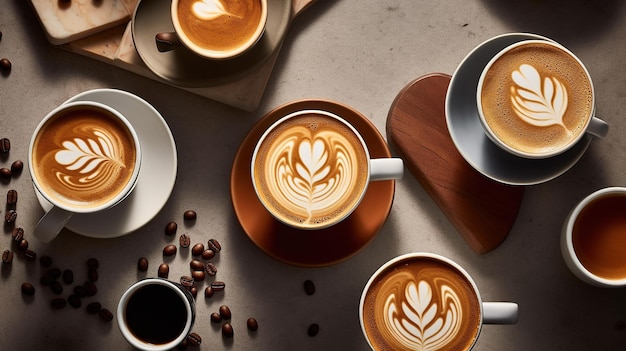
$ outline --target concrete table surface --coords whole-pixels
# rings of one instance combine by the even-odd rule
[[[517,326],[484,326],[476,350],[622,350],[626,348],[626,289],[600,289],[582,283],[568,271],[560,255],[559,238],[562,223],[570,209],[587,194],[602,187],[626,185],[625,123],[621,112],[625,107],[626,9],[621,1],[503,1],[319,0],[293,22],[259,108],[254,112],[245,112],[49,45],[32,9],[23,1],[4,1],[0,7],[0,57],[10,58],[14,67],[9,75],[0,76],[0,137],[10,137],[13,146],[9,156],[0,160],[2,168],[17,159],[26,160],[29,138],[37,123],[47,112],[75,94],[94,88],[117,88],[132,92],[152,104],[164,116],[172,131],[178,150],[178,176],[170,200],[154,219],[133,234],[114,239],[93,239],[66,232],[47,245],[29,235],[43,212],[35,197],[28,172],[0,185],[1,195],[12,188],[19,191],[18,220],[36,254],[52,256],[57,267],[74,269],[77,283],[86,279],[85,261],[91,256],[100,260],[97,301],[114,312],[123,289],[146,275],[156,275],[156,267],[163,261],[162,248],[176,239],[163,235],[163,228],[171,219],[179,222],[179,234],[185,232],[200,241],[216,237],[224,248],[217,263],[220,277],[227,285],[226,291],[207,300],[199,293],[195,331],[204,338],[200,350],[367,350],[358,322],[358,303],[362,288],[373,271],[387,260],[406,252],[429,251],[455,259],[475,278],[484,300],[517,301],[521,310]],[[322,268],[304,268],[287,265],[263,253],[246,237],[234,214],[229,195],[230,168],[239,143],[260,116],[277,106],[300,98],[323,98],[343,102],[362,112],[384,133],[386,117],[394,97],[407,83],[429,72],[451,73],[469,51],[484,40],[503,33],[523,31],[545,35],[571,48],[586,64],[597,88],[597,113],[612,126],[606,139],[594,142],[576,166],[553,181],[527,188],[515,226],[502,246],[482,256],[473,252],[410,173],[398,182],[390,216],[381,231],[362,251],[342,263]],[[38,262],[27,262],[18,254],[10,268],[3,267],[0,277],[0,350],[131,350],[119,332],[116,318],[108,324],[80,309],[51,310],[48,302],[54,295],[38,282],[43,271]],[[233,311],[234,338],[226,341],[208,317],[224,303]],[[189,255],[180,254],[170,261],[173,279],[188,271]],[[20,283],[30,280],[38,289],[33,299],[22,298]],[[199,217],[193,226],[183,224],[182,213],[195,208]],[[0,249],[16,249],[6,228],[0,236]],[[137,272],[136,261],[144,255],[151,263],[148,274]],[[314,281],[318,291],[312,296],[305,295],[302,285],[307,278]],[[259,331],[249,334],[244,324],[249,316],[259,321]],[[307,327],[314,322],[321,326],[318,336],[307,336]]]

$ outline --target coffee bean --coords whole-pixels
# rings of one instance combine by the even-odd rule
[[[190,267],[192,271],[201,271],[205,269],[204,266],[204,265],[201,261],[197,260],[194,260],[190,261]]]
[[[35,261],[37,257],[36,252],[32,250],[29,249],[24,252],[24,258],[28,261]]]
[[[11,209],[12,210],[7,211],[5,215],[5,223],[8,224],[14,224],[17,218],[17,213],[15,210]]]
[[[99,261],[95,258],[89,258],[87,261],[87,268],[90,269],[98,269],[99,267]]]
[[[258,328],[258,323],[256,319],[251,317],[247,319],[247,325],[248,329],[252,331],[256,331]]]
[[[208,274],[210,276],[215,276],[217,273],[217,269],[216,265],[211,262],[208,262],[204,267],[206,274]]]
[[[191,251],[193,256],[199,256],[203,253],[204,249],[204,245],[201,243],[197,243],[192,247],[192,251]]]
[[[74,308],[80,308],[82,304],[82,300],[81,299],[78,295],[73,294],[69,296],[67,300],[69,305]]]
[[[194,285],[194,281],[193,277],[187,276],[181,276],[180,279],[180,283],[183,287],[188,288],[192,287]]]
[[[170,221],[165,227],[165,234],[171,236],[176,234],[177,230],[177,223],[173,221]]]
[[[35,287],[31,284],[26,282],[21,285],[21,293],[27,296],[31,296],[35,294]]]
[[[1,60],[0,58],[0,71],[5,74],[7,74],[11,71],[12,67],[12,64],[10,60],[6,58],[2,58]]]
[[[9,250],[5,250],[2,255],[2,262],[5,264],[11,264],[13,260],[13,255],[15,254]]]
[[[89,269],[88,272],[87,277],[88,275],[88,280],[92,282],[96,282],[98,280],[99,274],[98,276],[98,271],[94,269]]]
[[[315,323],[309,326],[307,331],[308,335],[312,337],[315,336],[319,333],[319,325]]]
[[[62,278],[63,282],[68,285],[72,284],[74,280],[74,276],[73,271],[67,269],[63,271]]]
[[[61,284],[57,281],[55,280],[50,283],[50,288],[53,293],[57,295],[58,295],[62,294],[63,290],[63,288]]]
[[[205,298],[209,298],[213,296],[214,292],[211,286],[207,286],[205,289],[205,294],[204,292]]]
[[[232,316],[232,315],[231,311],[229,307],[225,305],[223,305],[219,307],[219,313],[223,319],[228,320],[230,320]]]
[[[310,280],[306,280],[303,285],[304,285],[304,289],[307,295],[312,295],[315,293],[316,289],[314,283]]]
[[[213,281],[210,286],[215,291],[223,291],[225,288],[225,283],[220,281]]]
[[[179,243],[182,248],[187,248],[190,246],[191,242],[191,240],[189,236],[185,234],[182,234],[179,239]]]
[[[102,308],[98,313],[101,320],[109,322],[113,320],[113,315],[111,311],[105,308]]]
[[[67,303],[65,299],[60,297],[56,298],[55,298],[50,301],[50,304],[53,309],[61,309],[65,308]]]
[[[18,245],[18,249],[22,252],[24,252],[28,250],[29,244],[27,240],[26,239],[22,239],[19,243]]]
[[[50,256],[44,255],[40,257],[40,265],[43,267],[50,267],[52,264],[52,259]]]
[[[205,272],[203,271],[194,271],[192,272],[192,276],[194,280],[195,281],[203,281],[205,278]]]
[[[222,319],[222,317],[219,313],[215,312],[213,312],[210,316],[211,321],[214,323],[221,323]]]
[[[169,274],[169,265],[165,263],[163,263],[159,266],[158,271],[158,277],[163,278],[167,278]]]
[[[18,199],[18,193],[16,190],[12,189],[7,192],[7,208],[11,209],[15,209]]]
[[[10,169],[13,176],[17,176],[17,175],[21,174],[21,173],[23,169],[23,162],[20,160],[15,160],[11,165],[11,169]]]
[[[202,252],[201,257],[205,260],[209,260],[215,257],[215,252],[214,251],[210,249],[207,249]]]
[[[196,347],[200,345],[202,341],[202,338],[197,333],[193,332],[189,334],[186,339],[189,345],[193,346],[197,346]]]
[[[231,324],[227,322],[223,324],[221,329],[223,338],[224,337],[229,338],[233,337],[234,333],[234,330]]]
[[[137,266],[138,270],[142,272],[144,272],[148,270],[149,263],[147,258],[143,257],[141,257],[138,261]]]
[[[84,283],[83,286],[85,289],[88,297],[89,296],[95,296],[97,293],[97,289],[96,285],[92,282],[90,281],[88,281]]]
[[[192,210],[188,210],[184,212],[183,216],[184,220],[191,221],[196,220],[197,216],[196,212]]]
[[[0,152],[4,153],[8,153],[9,152],[11,148],[11,144],[9,139],[7,138],[4,138],[0,139]]]
[[[196,287],[194,286],[190,288],[189,291],[193,297],[195,299],[197,296],[197,292],[198,292]]]
[[[84,286],[80,285],[76,285],[73,290],[75,295],[79,296],[80,297],[84,297],[88,296],[88,294],[87,290]]]
[[[61,270],[58,268],[54,267],[49,270],[48,270],[47,274],[48,274],[55,280],[59,278],[62,274]]]
[[[170,245],[166,245],[163,250],[163,256],[171,256],[175,255],[177,251],[177,247],[175,245],[169,244]]]
[[[19,243],[23,238],[24,236],[24,231],[22,228],[18,227],[17,227],[12,230],[12,234],[11,234],[14,241]]]
[[[220,252],[221,250],[221,244],[215,239],[209,239],[208,244],[208,248],[214,251],[216,254]]]
[[[95,314],[99,313],[102,308],[100,303],[98,302],[92,302],[88,304],[86,308],[88,314]]]

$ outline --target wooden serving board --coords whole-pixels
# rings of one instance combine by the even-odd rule
[[[73,0],[72,3],[81,3],[76,7],[85,13],[75,14],[73,8],[59,8],[61,3],[56,0],[29,0],[37,15],[50,42],[72,52],[99,60],[152,79],[169,84],[155,75],[143,62],[136,51],[133,41],[130,20],[139,0],[112,0],[106,2],[107,6],[91,6],[92,0]],[[248,111],[254,111],[258,107],[280,51],[280,46],[262,65],[241,79],[221,85],[197,88],[178,88]],[[292,0],[291,18],[294,18],[316,0]],[[86,18],[89,20],[76,22],[76,18]]]
[[[406,86],[396,97],[389,111],[386,128],[389,143],[403,159],[408,169],[416,178],[476,253],[482,254],[492,250],[499,246],[511,230],[520,207],[524,191],[523,187],[511,186],[496,182],[484,176],[471,167],[457,150],[449,134],[445,118],[445,100],[450,78],[447,74],[431,74],[417,79]]]

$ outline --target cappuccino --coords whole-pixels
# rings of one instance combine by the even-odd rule
[[[483,122],[494,137],[512,151],[523,156],[536,157],[548,156],[562,152],[578,140],[585,131],[593,114],[594,102],[592,82],[583,64],[572,54],[560,45],[538,40],[518,43],[505,50],[490,63],[482,74],[477,98]]]
[[[362,327],[371,347],[375,350],[400,350],[415,351],[454,350],[467,350],[471,349],[481,330],[481,302],[473,283],[456,267],[444,260],[426,255],[409,256],[393,261],[376,273],[368,283],[361,299],[360,309]]]
[[[136,141],[128,128],[120,119],[108,111],[93,105],[79,105],[63,109],[43,123],[32,141],[30,160],[31,171],[37,188],[48,198],[56,204],[68,208],[85,211],[108,204],[119,196],[136,178],[136,169],[139,165]]]
[[[259,200],[276,218],[289,225],[304,229],[317,229],[329,226],[343,219],[359,204],[369,181],[369,155],[362,139],[352,127],[338,117],[325,112],[312,110],[298,113],[285,117],[267,131],[256,146],[252,163],[252,177]]]

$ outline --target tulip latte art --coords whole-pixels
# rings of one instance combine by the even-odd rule
[[[328,225],[358,204],[369,178],[368,157],[362,145],[361,139],[346,125],[335,118],[312,112],[290,118],[270,131],[258,147],[253,167],[253,175],[259,197],[266,207],[276,216],[285,222],[302,228],[320,228]]]
[[[540,154],[560,150],[583,133],[592,114],[593,104],[593,92],[590,79],[584,68],[576,58],[559,47],[539,42],[532,42],[513,48],[498,58],[486,72],[481,92],[481,108],[487,124],[496,136],[505,144],[514,149],[531,154]]]
[[[74,208],[87,208],[99,206],[112,200],[126,187],[132,176],[136,163],[135,145],[131,134],[125,126],[105,111],[82,107],[63,112],[47,121],[33,143],[33,170],[43,191],[58,202]]]
[[[460,273],[444,262],[425,257],[423,258],[410,258],[390,266],[371,285],[363,304],[363,321],[367,336],[375,350],[418,350],[423,351],[446,350],[467,350],[472,346],[480,328],[480,306],[475,292],[470,282]]]

